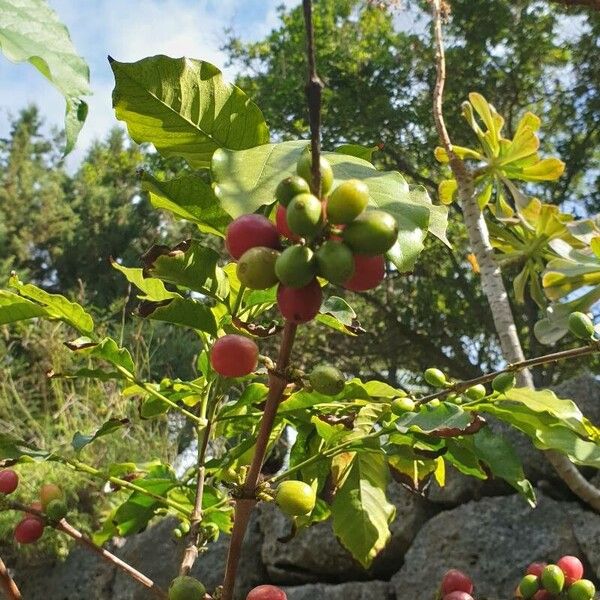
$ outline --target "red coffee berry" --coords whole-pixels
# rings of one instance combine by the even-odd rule
[[[260,246],[276,249],[280,247],[280,239],[275,225],[264,216],[255,214],[242,215],[229,224],[226,230],[225,245],[230,255],[235,259],[239,259],[248,249]]]
[[[555,600],[555,598],[551,593],[544,589],[541,589],[536,592],[532,598],[532,600]]]
[[[378,286],[383,280],[385,276],[385,260],[383,256],[354,255],[354,263],[355,269],[354,274],[350,279],[345,282],[344,287],[352,291],[359,292],[369,290]]]
[[[453,592],[464,592],[468,594],[471,594],[473,590],[473,582],[466,574],[459,570],[455,569],[448,570],[442,579],[441,590],[442,595],[445,596]]]
[[[229,334],[218,339],[213,346],[210,352],[210,359],[212,367],[216,372],[225,377],[239,377],[247,375],[253,372],[257,368],[259,349],[254,341],[241,335]]]
[[[280,311],[284,318],[289,321],[296,324],[305,323],[311,320],[317,315],[322,302],[322,292],[318,282],[315,278],[310,284],[300,288],[292,288],[279,285],[277,292],[277,303]]]
[[[0,494],[10,494],[15,491],[18,486],[19,480],[18,474],[14,470],[10,469],[7,469],[0,471]]]
[[[20,521],[15,528],[14,533],[14,539],[21,544],[26,544],[33,543],[40,539],[43,534],[44,528],[43,522],[38,518],[27,516]]]
[[[284,237],[292,241],[299,241],[301,238],[293,233],[289,228],[287,223],[286,210],[284,206],[278,205],[276,212],[276,228],[279,234]]]
[[[251,590],[247,595],[246,600],[287,600],[287,596],[283,590],[275,586],[271,585],[259,585]]]
[[[443,596],[443,600],[474,600],[472,596],[468,593],[460,591],[455,591]]]
[[[558,567],[564,572],[566,585],[569,586],[574,582],[582,578],[584,573],[584,568],[582,562],[575,556],[566,555],[559,559],[557,562]]]
[[[541,576],[542,572],[547,565],[547,563],[543,562],[533,562],[527,567],[526,572],[527,575],[531,574],[536,576],[539,577]]]

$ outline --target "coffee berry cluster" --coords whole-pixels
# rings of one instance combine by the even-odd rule
[[[556,564],[549,564],[538,562],[530,564],[516,591],[516,597],[525,600],[531,599],[536,600],[592,600],[595,596],[595,586],[590,580],[583,579],[584,571],[583,565],[577,557],[566,555],[559,559]]]
[[[48,483],[41,486],[39,493],[39,501],[32,503],[30,508],[36,512],[27,512],[16,526],[13,534],[15,541],[21,544],[28,544],[36,542],[42,537],[46,523],[57,523],[67,515],[67,508],[61,488],[57,485]],[[5,469],[0,472],[0,496],[8,496],[16,490],[19,484],[18,474],[13,469]]]

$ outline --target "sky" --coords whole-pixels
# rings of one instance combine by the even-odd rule
[[[76,49],[89,65],[93,95],[89,99],[89,114],[81,133],[75,150],[67,161],[71,166],[79,162],[91,140],[103,137],[110,128],[117,123],[111,107],[111,96],[114,80],[107,59],[108,53],[119,61],[132,62],[151,55],[164,54],[175,57],[185,56],[207,60],[222,69],[232,79],[235,73],[225,67],[226,55],[219,49],[224,40],[224,29],[231,28],[244,40],[259,40],[277,24],[276,8],[280,5],[295,6],[300,0],[47,0],[70,31]],[[10,116],[18,113],[19,109],[31,103],[37,104],[48,126],[63,126],[65,100],[30,63],[13,64],[0,55],[0,136],[5,137],[9,128]]]

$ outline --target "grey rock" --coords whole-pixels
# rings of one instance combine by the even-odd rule
[[[183,544],[174,542],[171,537],[171,531],[176,524],[175,520],[165,519],[156,525],[127,541],[119,555],[127,562],[142,571],[165,590],[178,571],[183,551]],[[262,542],[256,517],[250,523],[243,547],[238,573],[238,579],[236,587],[236,599],[245,598],[248,591],[253,587],[264,581],[264,571],[261,564],[259,548]],[[222,583],[227,554],[229,536],[221,536],[217,542],[210,544],[208,551],[199,556],[190,575],[201,580],[209,592]],[[124,574],[119,573],[116,577],[113,588],[115,599],[144,600],[151,597],[149,593]]]
[[[575,503],[558,502],[540,495],[538,505],[534,510],[518,495],[500,497],[485,498],[439,514],[424,525],[406,555],[403,566],[391,581],[397,600],[432,599],[445,571],[451,568],[461,569],[471,576],[475,583],[478,597],[509,598],[528,564],[535,560],[554,561],[564,554],[581,554],[581,537],[575,534],[575,524],[582,523],[581,527],[593,532],[600,528],[600,515],[585,510]],[[595,548],[588,548],[586,556],[596,556],[597,543]]]
[[[390,527],[392,537],[386,549],[376,558],[372,567],[369,571],[364,570],[340,544],[333,533],[331,521],[317,524],[299,532],[294,538],[286,542],[278,541],[289,535],[292,523],[275,507],[269,504],[262,507],[260,521],[264,539],[262,550],[262,559],[270,579],[278,584],[296,585],[313,582],[334,582],[389,577],[398,567],[404,555],[422,524],[426,521],[430,514],[427,504],[423,499],[411,493],[398,484],[394,483],[388,489],[389,500],[396,506],[397,511],[396,518]]]
[[[349,582],[337,585],[319,584],[311,584],[300,586],[283,588],[286,593],[288,600],[313,600],[317,599],[338,600],[393,600],[393,595],[389,582],[377,581],[371,581],[367,582]]]

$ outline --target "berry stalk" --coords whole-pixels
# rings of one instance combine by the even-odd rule
[[[5,593],[8,600],[22,600],[22,596],[16,584],[10,575],[6,566],[0,557],[0,589]]]

